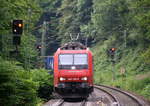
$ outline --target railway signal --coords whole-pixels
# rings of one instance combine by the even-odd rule
[[[23,32],[23,20],[13,20],[13,24],[12,22],[13,26],[12,24],[12,30],[13,34],[17,35],[21,35]]]
[[[110,48],[108,51],[108,54],[111,58],[112,66],[112,79],[113,81],[117,78],[114,77],[116,77],[115,72],[115,61],[116,61],[115,57],[116,51],[117,49],[113,47],[114,48]]]
[[[110,48],[109,53],[109,55],[112,57],[110,58],[114,58],[115,54],[116,48]]]
[[[39,52],[41,52],[42,46],[41,45],[37,45],[37,47],[36,47]]]
[[[23,20],[13,20],[12,25],[13,39],[13,45],[20,45],[21,41],[21,37],[20,36],[23,32]]]

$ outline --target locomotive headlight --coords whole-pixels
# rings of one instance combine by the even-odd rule
[[[82,77],[81,80],[86,81],[87,81],[87,77]]]
[[[77,68],[74,66],[72,66],[71,69],[74,70]]]
[[[66,80],[66,79],[62,77],[61,76],[59,80],[62,81]]]

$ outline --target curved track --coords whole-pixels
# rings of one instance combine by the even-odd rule
[[[150,106],[144,102],[144,101],[133,95],[124,91],[122,91],[119,89],[107,86],[101,85],[97,86],[96,84],[94,87],[94,92],[90,94],[88,98],[86,99],[72,99],[68,100],[58,99],[53,99],[49,101],[45,104],[42,106]]]
[[[119,105],[122,106],[150,106],[144,102],[144,101],[133,95],[129,93],[116,88],[102,85],[97,86],[95,85],[96,88],[98,88],[106,90],[106,91],[111,93],[112,95],[116,96],[120,103]]]
[[[111,98],[109,100],[110,102],[109,103],[107,102],[105,103],[103,99],[101,99],[101,103],[102,102],[106,104],[109,105],[107,104],[115,106],[120,106],[119,100],[118,100],[116,96],[111,94],[111,93],[106,90],[99,87],[96,87],[94,88],[100,90],[105,93],[105,96],[103,97],[104,96],[100,96],[104,98],[106,95],[108,95],[107,99],[108,98]]]

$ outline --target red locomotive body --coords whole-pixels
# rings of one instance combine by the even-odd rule
[[[80,43],[69,43],[64,46],[58,49],[54,56],[54,89],[56,93],[60,95],[64,98],[66,98],[87,97],[93,90],[93,57],[91,51]]]

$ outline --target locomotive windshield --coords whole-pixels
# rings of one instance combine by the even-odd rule
[[[59,65],[72,65],[73,63],[73,55],[65,54],[66,55],[62,54],[64,55],[59,55]]]
[[[82,65],[87,64],[87,54],[75,54],[74,57],[74,65]]]
[[[87,69],[88,67],[88,59],[87,54],[60,54],[59,57],[59,69]]]

